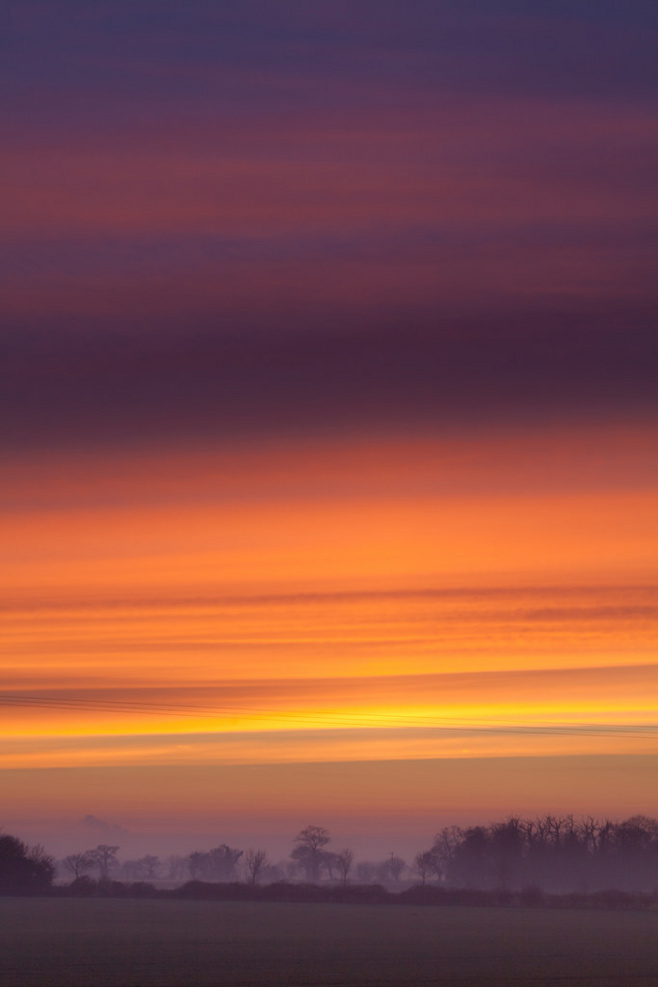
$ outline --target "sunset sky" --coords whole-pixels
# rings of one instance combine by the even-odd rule
[[[648,2],[393,0],[185,0],[8,0],[0,73],[8,107],[2,162],[0,464],[0,827],[72,851],[108,832],[141,839],[289,840],[305,824],[326,825],[339,840],[393,839],[420,850],[442,825],[551,811],[604,816],[658,815],[658,685],[656,567],[658,556],[658,361],[655,178],[658,166],[658,8]]]

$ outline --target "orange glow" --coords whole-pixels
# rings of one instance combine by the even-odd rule
[[[0,163],[3,193],[0,436],[0,793],[0,828],[50,846],[34,819],[111,816],[109,827],[206,827],[220,842],[262,818],[297,828],[342,817],[383,830],[513,812],[658,813],[658,422],[655,377],[655,109],[649,97],[647,14],[562,13],[549,3],[526,13],[420,2],[415,17],[401,4],[367,5],[367,17],[346,4],[241,5],[205,4],[123,4],[110,16],[94,2],[79,18],[23,3],[9,20],[13,98]]]
[[[256,504],[198,505],[193,508],[107,509],[3,518],[0,530],[6,561],[0,580],[4,593],[53,588],[64,590],[130,587],[131,593],[164,587],[288,587],[346,585],[441,585],[478,581],[488,584],[554,582],[575,571],[577,582],[619,582],[646,580],[652,572],[658,543],[655,522],[658,499],[653,491],[521,496],[377,498]]]
[[[658,744],[655,594],[650,579],[658,547],[658,503],[649,452],[658,438],[652,429],[629,426],[617,429],[469,436],[365,438],[319,445],[185,450],[142,456],[98,455],[95,462],[34,460],[5,465],[7,509],[0,518],[4,640],[0,765],[9,771],[180,766],[343,764],[523,758],[529,767],[539,758],[654,754]]]

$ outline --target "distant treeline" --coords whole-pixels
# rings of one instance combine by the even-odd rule
[[[658,820],[636,815],[622,822],[548,815],[532,820],[514,816],[486,826],[443,828],[429,848],[416,854],[410,864],[393,852],[383,861],[356,861],[351,849],[329,850],[330,834],[323,826],[308,826],[296,835],[289,858],[271,864],[265,850],[231,848],[227,844],[161,860],[156,854],[119,862],[119,846],[104,845],[55,861],[41,846],[29,848],[14,836],[0,835],[0,894],[40,894],[49,892],[78,895],[130,895],[189,894],[196,897],[274,897],[281,895],[290,900],[380,900],[411,900],[421,903],[461,903],[534,904],[565,895],[593,902],[601,895],[645,895],[650,902],[658,895]],[[70,878],[67,884],[52,885],[56,876]]]
[[[621,890],[655,892],[658,888],[658,820],[638,815],[622,822],[601,821],[590,817],[578,820],[571,816],[546,816],[535,819],[512,817],[492,825],[466,828],[451,827],[441,830],[428,850],[416,856],[414,865],[423,885],[434,878],[444,887],[507,891],[535,887],[545,891],[585,893],[612,888]]]

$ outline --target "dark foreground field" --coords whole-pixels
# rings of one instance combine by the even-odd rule
[[[317,987],[361,987],[383,985],[456,985],[463,987],[658,987],[658,913],[602,912],[376,905],[304,904],[154,900],[4,899],[0,899],[0,984],[4,987],[190,987],[290,985]]]

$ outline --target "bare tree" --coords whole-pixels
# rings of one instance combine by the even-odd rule
[[[117,865],[117,860],[116,855],[119,849],[119,846],[99,845],[94,850],[89,851],[89,855],[93,862],[94,866],[98,867],[99,871],[99,879],[102,881],[107,881],[109,877],[109,872],[111,868]]]
[[[588,852],[592,853],[596,850],[597,844],[597,838],[601,827],[599,822],[593,816],[589,815],[581,821],[582,838],[585,846]]]
[[[448,880],[450,873],[450,868],[455,856],[455,853],[461,842],[463,837],[463,830],[456,826],[444,827],[435,837],[431,850],[435,857],[437,868],[437,872],[443,881]]]
[[[400,879],[403,872],[406,867],[406,864],[403,858],[393,852],[392,851],[389,858],[386,862],[386,869],[391,878],[397,883]]]
[[[334,879],[334,872],[338,867],[337,854],[331,851],[322,851],[320,857],[320,868],[324,870],[330,882]]]
[[[348,876],[353,863],[354,857],[352,850],[345,848],[335,855],[335,864],[341,876],[343,886],[347,886]]]
[[[425,885],[428,877],[437,871],[437,861],[433,851],[424,851],[415,855],[412,869],[421,879],[422,885]]]
[[[298,845],[293,851],[291,856],[302,865],[306,873],[307,880],[312,883],[317,883],[319,879],[320,867],[322,860],[322,849],[330,840],[329,832],[323,827],[315,826],[308,826],[295,837],[295,841]]]
[[[76,881],[78,879],[95,866],[95,861],[89,852],[70,854],[61,861],[62,865],[73,877]]]
[[[245,852],[244,861],[249,883],[253,885],[257,883],[263,869],[268,866],[268,861],[266,851],[261,849],[257,850],[250,848]]]

